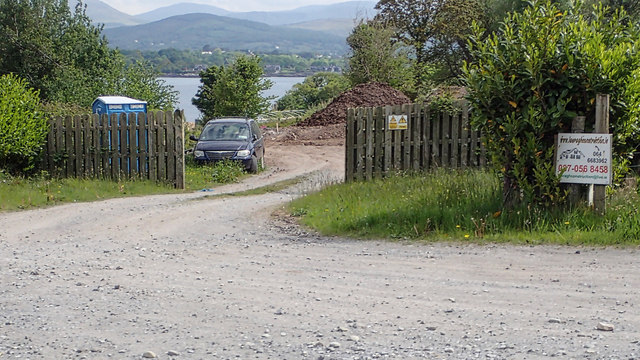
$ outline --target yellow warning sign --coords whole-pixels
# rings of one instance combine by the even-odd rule
[[[389,115],[387,119],[387,128],[390,130],[404,130],[408,129],[408,126],[407,115]]]

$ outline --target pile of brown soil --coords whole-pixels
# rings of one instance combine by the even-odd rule
[[[315,113],[307,119],[297,124],[299,126],[323,126],[333,124],[346,124],[347,108],[365,107],[375,107],[379,106],[409,104],[412,101],[404,94],[386,84],[373,82],[358,85],[350,90],[343,93],[336,98],[325,108]]]

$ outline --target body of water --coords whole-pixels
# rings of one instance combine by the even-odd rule
[[[177,92],[178,90],[178,101],[177,108],[184,109],[186,121],[193,122],[200,117],[200,113],[198,109],[192,105],[191,100],[195,95],[200,85],[200,78],[196,77],[186,78],[162,77],[160,79],[165,81],[167,85],[172,85]],[[276,96],[276,99],[282,96],[296,84],[304,81],[305,77],[269,77],[268,79],[273,82],[272,88],[264,92],[263,96]]]

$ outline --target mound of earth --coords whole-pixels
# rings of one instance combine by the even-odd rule
[[[325,108],[315,113],[307,119],[297,124],[299,126],[324,126],[332,124],[346,124],[347,108],[363,107],[375,107],[379,106],[409,104],[411,101],[406,95],[386,84],[374,82],[361,84],[343,93],[337,97]]]

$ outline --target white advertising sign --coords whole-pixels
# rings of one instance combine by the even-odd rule
[[[612,178],[612,156],[611,152],[612,134],[590,134],[568,133],[560,133],[558,136],[558,146],[556,158],[556,174],[562,174],[560,182],[567,183],[573,183],[606,185],[611,184]]]

